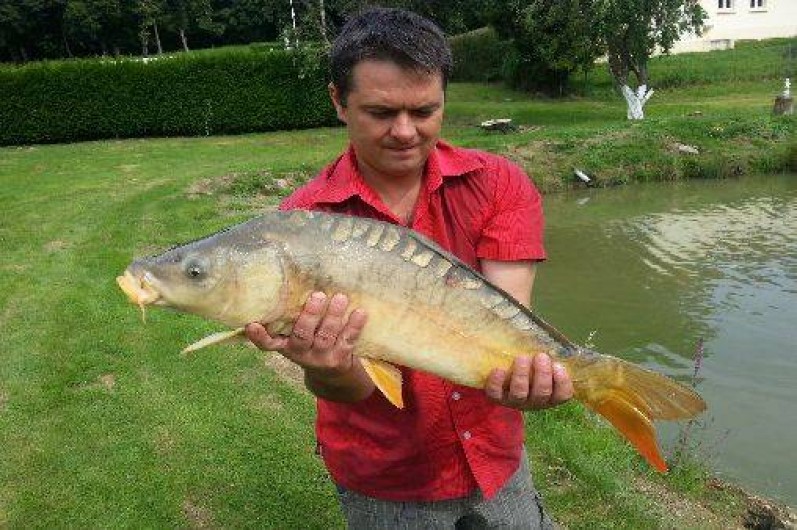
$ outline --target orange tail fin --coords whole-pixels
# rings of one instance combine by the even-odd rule
[[[577,398],[605,418],[624,435],[652,467],[661,472],[667,472],[667,465],[662,456],[657,441],[654,420],[673,420],[690,418],[705,410],[706,405],[702,398],[692,389],[665,376],[614,357],[595,354],[575,357],[564,360],[573,381]]]
[[[609,396],[597,403],[587,403],[591,408],[604,417],[625,436],[651,466],[661,472],[665,472],[669,469],[661,454],[657,441],[655,427],[648,415],[622,396],[614,395],[618,392],[612,391]]]

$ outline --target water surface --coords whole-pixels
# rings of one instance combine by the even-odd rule
[[[640,185],[608,190],[589,190],[546,196],[548,262],[540,267],[535,289],[535,309],[577,342],[591,342],[600,351],[639,362],[687,382],[692,378],[698,341],[704,341],[704,358],[699,368],[698,387],[710,409],[694,432],[695,451],[711,461],[717,473],[753,490],[797,506],[797,278],[797,175],[783,175],[736,180]],[[668,451],[673,449],[678,432],[677,425],[663,424],[662,438]]]

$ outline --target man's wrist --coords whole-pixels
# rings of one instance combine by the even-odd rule
[[[353,361],[351,367],[345,371],[333,370],[305,369],[305,385],[311,393],[319,397],[333,401],[348,402],[359,401],[368,397],[375,387],[358,361]]]
[[[341,366],[329,368],[303,367],[305,376],[305,379],[333,387],[346,386],[354,377],[355,367],[355,363],[353,359],[345,366]]]

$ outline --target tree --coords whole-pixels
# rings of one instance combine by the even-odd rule
[[[668,53],[683,34],[693,32],[699,35],[702,31],[704,21],[707,15],[696,0],[602,0],[600,22],[600,34],[606,50],[609,68],[628,105],[628,119],[640,119],[644,118],[643,107],[653,93],[649,83],[648,61],[655,52]],[[631,87],[629,78],[631,73],[636,77],[636,89]]]
[[[27,52],[22,44],[24,32],[23,17],[24,13],[20,6],[10,2],[0,3],[0,47],[8,50],[11,57],[15,59],[25,60],[27,57]]]
[[[1,0],[0,5],[0,60],[9,60],[23,62],[29,60],[48,57],[60,57],[69,54],[62,22],[62,16],[65,0],[17,0],[13,1]]]
[[[538,90],[550,95],[560,96],[565,93],[571,74],[579,69],[590,69],[602,52],[596,44],[599,40],[596,27],[593,22],[596,16],[594,1],[585,0],[496,0],[488,10],[488,16],[491,24],[502,38],[511,41],[512,52],[504,61],[504,74],[507,81],[517,88]]]
[[[443,29],[446,34],[453,35],[482,27],[486,24],[486,10],[496,3],[502,0],[326,0],[327,12],[333,18],[339,22],[343,21],[347,15],[369,6],[397,7],[413,11],[432,20]]]
[[[135,0],[134,12],[138,18],[138,34],[142,47],[142,55],[145,57],[149,55],[149,39],[154,36],[156,46],[159,54],[163,54],[163,49],[160,37],[158,21],[162,17],[165,7],[162,0]]]
[[[342,2],[319,0],[290,0],[290,11],[285,11],[289,16],[282,15],[275,18],[275,23],[281,22],[284,38],[295,44],[301,41],[307,41],[320,42],[326,44],[330,44],[331,27],[330,14],[336,14],[342,10],[359,9],[358,1],[353,3],[346,0]]]
[[[214,19],[215,14],[210,0],[169,0],[167,4],[173,27],[179,34],[182,47],[184,51],[189,51],[188,39],[187,35],[191,30],[198,29],[204,30],[214,34],[221,34],[224,30],[224,24]]]
[[[216,16],[224,25],[224,32],[220,37],[221,42],[227,44],[242,44],[277,40],[281,27],[282,19],[279,18],[288,3],[287,0],[214,0],[214,6],[216,10]]]
[[[92,51],[98,50],[104,55],[110,52],[117,56],[135,40],[136,27],[134,23],[134,4],[129,0],[67,0],[63,17],[63,22],[67,36],[86,49]]]

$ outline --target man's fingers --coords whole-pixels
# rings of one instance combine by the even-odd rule
[[[326,294],[319,292],[314,292],[308,299],[301,313],[294,324],[292,331],[287,343],[288,349],[292,352],[297,353],[301,353],[309,349],[312,345],[314,341],[317,328],[326,309]]]
[[[559,404],[569,400],[573,397],[574,391],[573,385],[568,373],[564,366],[556,361],[553,365],[553,377],[554,387],[551,399],[551,404]]]
[[[485,389],[487,396],[492,400],[496,402],[503,402],[504,394],[504,384],[507,377],[507,371],[500,369],[494,369],[488,377]]]
[[[500,404],[520,410],[538,410],[548,408],[562,403],[572,398],[574,393],[573,384],[564,366],[558,362],[553,362],[549,354],[541,353],[532,358],[525,356],[517,357],[514,362],[510,373],[502,369],[494,369],[488,377],[485,386],[485,391],[489,399]]]
[[[532,365],[533,374],[531,385],[531,393],[529,397],[530,402],[534,408],[543,408],[549,406],[553,392],[554,383],[552,363],[550,357],[544,353],[540,353],[533,358]]]
[[[245,333],[247,338],[260,349],[270,351],[277,351],[285,348],[287,342],[287,338],[279,336],[275,337],[270,336],[264,326],[258,323],[250,323],[245,328]]]
[[[345,348],[353,349],[355,342],[358,340],[367,321],[367,313],[361,309],[356,309],[351,312],[345,325],[338,335],[338,344]]]
[[[326,350],[332,347],[337,341],[339,335],[343,327],[343,320],[348,304],[348,299],[343,294],[336,294],[331,298],[325,314],[315,334],[313,345],[315,349],[322,350]]]
[[[532,363],[532,359],[527,356],[520,356],[515,359],[512,370],[511,377],[509,384],[509,391],[508,400],[519,405],[523,403],[528,399],[530,390],[530,382]]]
[[[277,351],[306,370],[314,370],[331,373],[339,373],[351,369],[354,346],[367,320],[366,313],[360,309],[353,311],[347,320],[346,315],[349,303],[346,295],[338,294],[328,299],[324,293],[316,292],[309,297],[301,313],[295,322],[289,336],[271,337],[261,323],[252,323],[247,325],[245,331],[248,338],[261,349]]]

